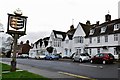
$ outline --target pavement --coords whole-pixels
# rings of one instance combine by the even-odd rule
[[[86,80],[85,78],[78,78],[78,77],[76,77],[75,75],[71,75],[71,74],[66,74],[64,72],[56,72],[56,71],[43,70],[43,69],[40,69],[32,66],[24,65],[23,64],[17,64],[17,68],[21,69],[21,70],[25,70],[29,72],[31,72],[46,77],[46,78],[49,78],[53,80]],[[10,62],[4,62],[2,61],[2,63],[4,63],[10,65]],[[69,61],[69,60],[68,60]],[[88,79],[87,80],[88,80]]]

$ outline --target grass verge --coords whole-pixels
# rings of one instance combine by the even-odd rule
[[[27,71],[18,71],[14,72],[2,73],[2,80],[51,80],[49,79],[44,77],[37,74],[31,73]],[[10,67],[12,67],[6,64],[0,63],[1,66],[2,64],[2,72],[6,71],[10,71]]]

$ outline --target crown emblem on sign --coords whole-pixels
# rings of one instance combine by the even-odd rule
[[[15,10],[14,13],[16,15],[22,15],[22,11],[18,8],[17,10],[16,8],[16,12]]]

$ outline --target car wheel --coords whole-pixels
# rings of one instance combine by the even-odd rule
[[[37,57],[34,58],[37,59]]]
[[[82,59],[79,59],[80,64],[82,61]]]
[[[90,63],[93,63],[93,60],[90,60]]]
[[[51,60],[52,60],[51,56],[50,59]]]
[[[73,62],[76,62],[74,61],[76,60],[72,59]]]
[[[102,63],[105,64],[106,64],[106,61],[104,59]]]
[[[43,59],[47,60],[46,57]]]

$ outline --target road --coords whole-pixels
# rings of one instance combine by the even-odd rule
[[[77,77],[85,77],[93,79],[104,80],[119,80],[114,78],[118,78],[119,77],[118,74],[118,70],[120,70],[118,67],[118,64],[117,63],[111,64],[105,64],[107,65],[99,64],[92,64],[88,62],[84,63],[75,62],[69,61],[63,61],[51,60],[53,61],[47,60],[43,60],[27,59],[17,59],[17,63],[20,64],[28,65],[29,66],[33,66],[37,68],[45,70],[59,72],[57,73],[61,74]],[[3,57],[2,61],[9,61],[12,59],[4,58]]]

